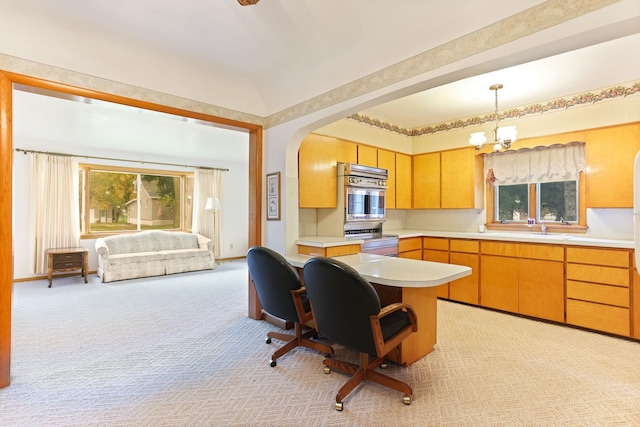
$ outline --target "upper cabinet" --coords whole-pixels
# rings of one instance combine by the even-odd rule
[[[353,164],[357,163],[358,157],[358,145],[352,142],[340,139],[337,139],[336,142],[337,156],[336,160],[340,163],[349,163]]]
[[[412,177],[412,159],[410,155],[399,153],[395,153],[396,167],[396,177],[395,175],[396,183],[396,209],[412,209],[412,196],[413,192]]]
[[[586,135],[586,162],[588,170],[586,177],[586,203],[588,208],[633,208],[633,175],[634,159],[640,148],[640,123],[629,125],[625,125],[589,130]]]
[[[337,174],[336,170],[337,148],[337,142],[335,138],[309,134],[303,141],[300,147],[298,160],[299,174],[299,208],[335,208],[337,204]]]
[[[440,152],[421,154],[413,157],[413,208],[418,209],[440,208],[440,184],[441,180],[440,161]]]
[[[396,153],[388,150],[378,149],[377,152],[377,167],[388,170],[387,188],[386,195],[386,209],[396,209]]]
[[[413,179],[414,191],[413,208],[420,209],[444,208],[449,209],[456,208],[481,209],[484,203],[483,178],[483,165],[481,156],[477,156],[473,147],[468,148],[423,154],[414,156],[413,161]]]
[[[373,167],[378,167],[378,149],[374,147],[365,145],[357,144],[357,151],[358,155],[357,164],[361,165]]]
[[[474,147],[441,152],[441,208],[463,208],[482,209],[484,204],[484,192],[483,163],[482,156],[478,156]]]

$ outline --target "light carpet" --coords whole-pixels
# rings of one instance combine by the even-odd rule
[[[444,301],[438,303],[438,344],[431,354],[409,367],[390,366],[386,373],[413,385],[413,404],[404,406],[401,393],[367,382],[345,400],[344,412],[334,411],[335,394],[347,377],[339,373],[323,374],[322,355],[301,347],[280,359],[275,369],[268,366],[269,356],[280,343],[265,344],[265,334],[274,326],[247,318],[247,269],[245,260],[222,263],[215,270],[102,284],[94,275],[86,285],[79,276],[55,279],[50,290],[46,280],[14,284],[12,385],[0,391],[0,426],[518,426],[640,426],[640,343]],[[337,345],[336,357],[357,361],[357,355]]]

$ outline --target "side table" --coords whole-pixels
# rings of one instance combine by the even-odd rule
[[[88,283],[88,249],[81,247],[76,247],[72,248],[57,248],[47,249],[46,251],[48,258],[48,271],[49,289],[52,285],[52,275],[53,271],[69,271],[81,269],[82,276],[84,277],[84,282]]]

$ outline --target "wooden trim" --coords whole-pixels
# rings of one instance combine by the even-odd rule
[[[261,127],[250,134],[249,167],[249,203],[248,208],[249,212],[249,247],[258,246],[262,244],[262,212],[261,207],[263,183],[262,180],[262,146],[263,132]],[[260,303],[253,283],[249,275],[248,282],[248,317],[255,320],[262,320],[262,308]]]
[[[8,77],[0,72],[0,177],[0,206],[4,207],[0,211],[0,388],[7,387],[10,383],[11,335],[11,321],[13,274],[12,205],[12,134],[11,130],[12,122],[12,82]]]
[[[211,122],[231,128],[249,131],[249,246],[261,244],[261,224],[262,220],[261,205],[262,146],[263,130],[262,126],[177,108],[100,92],[0,70],[0,177],[0,206],[12,207],[12,136],[11,117],[12,108],[11,97],[14,83],[127,105]],[[0,232],[0,388],[8,386],[10,382],[11,324],[11,309],[13,278],[12,250],[13,246],[12,223],[12,208],[1,209]],[[251,318],[252,309],[251,304],[249,310]],[[248,281],[248,287],[252,286]]]

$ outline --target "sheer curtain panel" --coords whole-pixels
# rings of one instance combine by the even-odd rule
[[[47,270],[47,263],[46,250],[50,248],[64,248],[80,246],[80,219],[78,166],[74,157],[35,153],[32,157],[32,176],[30,200],[30,211],[33,236],[30,240],[32,247],[31,253],[34,257],[32,264],[34,274],[45,274]]]
[[[222,203],[221,191],[222,185],[222,170],[196,169],[194,179],[194,193],[193,222],[192,231],[213,239],[215,243],[214,255],[219,256],[222,242],[221,233],[221,209],[210,211],[205,210],[207,198],[219,199]]]
[[[573,180],[578,179],[580,171],[584,170],[586,165],[585,154],[585,144],[581,142],[572,142],[567,144],[558,144],[545,147],[525,148],[487,154],[485,158],[485,177],[492,171],[495,178],[494,185],[519,184],[537,182],[547,182]]]

